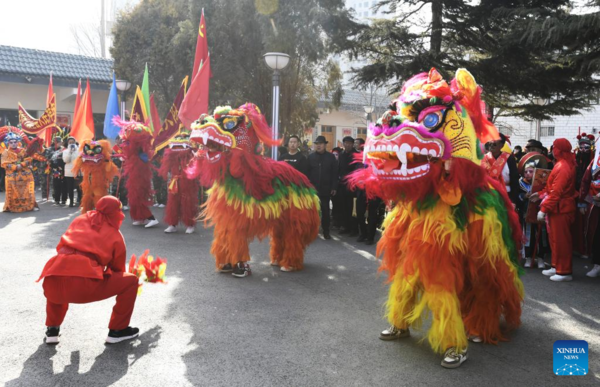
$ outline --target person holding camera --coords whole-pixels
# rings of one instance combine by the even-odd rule
[[[78,156],[78,145],[74,137],[68,137],[67,142],[65,149],[62,154],[62,157],[65,164],[64,171],[64,175],[62,191],[62,203],[66,203],[67,194],[69,199],[69,207],[75,207],[74,196],[75,181],[75,177],[72,170],[74,162]]]

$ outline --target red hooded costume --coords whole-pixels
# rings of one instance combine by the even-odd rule
[[[576,175],[575,168],[575,155],[571,152],[572,147],[568,139],[561,138],[554,140],[553,154],[557,161],[548,179],[546,187],[540,194],[542,201],[540,210],[547,215],[547,221],[552,253],[552,265],[558,275],[570,275],[572,271],[572,239],[571,226],[574,221],[575,216],[577,192],[575,188],[575,179]]]
[[[70,225],[57,246],[57,254],[47,262],[38,281],[45,277],[43,287],[47,302],[47,326],[61,326],[70,303],[88,303],[103,300],[117,295],[108,329],[119,330],[128,328],[137,295],[138,281],[136,276],[126,272],[126,246],[119,228],[124,218],[120,201],[113,196],[105,196],[97,202],[96,209],[79,216]]]

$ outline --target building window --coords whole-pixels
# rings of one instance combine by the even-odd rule
[[[335,131],[335,127],[333,126],[327,126],[323,125],[321,128],[321,132],[324,133],[333,133]]]
[[[357,138],[361,138],[366,140],[367,136],[367,128],[364,128],[361,127],[357,128]]]
[[[550,137],[555,135],[555,127],[553,126],[541,126],[540,129],[540,136],[543,137]]]

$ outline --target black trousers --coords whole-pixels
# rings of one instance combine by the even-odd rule
[[[330,206],[331,196],[327,195],[328,196],[323,196],[319,195],[321,211],[321,223],[322,229],[324,234],[328,234],[330,230]]]
[[[63,185],[62,202],[65,203],[68,196],[69,199],[69,203],[74,205],[74,189],[75,181],[74,177],[69,177],[65,176],[63,179]]]
[[[354,217],[352,215],[354,208],[354,193],[348,190],[342,190],[342,196],[340,201],[342,205],[342,222],[341,227],[352,232],[358,232],[358,228],[357,219]]]
[[[0,167],[0,192],[3,192],[5,189],[5,169]]]
[[[374,241],[376,235],[377,227],[380,221],[379,208],[381,206],[382,200],[378,198],[374,199],[368,200],[365,192],[360,189],[357,193],[357,218],[360,235],[365,237],[368,241]],[[364,216],[368,209],[368,217]]]
[[[61,200],[62,195],[63,197],[63,181],[64,177],[53,177],[53,198],[56,203],[59,203]],[[66,196],[65,199],[63,200],[66,200]]]

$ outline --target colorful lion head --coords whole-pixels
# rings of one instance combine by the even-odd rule
[[[171,151],[182,151],[191,150],[193,144],[190,140],[190,132],[184,129],[173,137],[169,142],[168,146]]]
[[[204,147],[206,159],[213,164],[222,160],[222,156],[234,151],[241,151],[256,155],[263,155],[263,144],[270,145],[277,145],[281,141],[272,139],[269,126],[257,106],[248,102],[236,109],[226,106],[216,108],[213,116],[203,115],[192,124],[192,133],[189,140],[200,143]]]
[[[135,121],[127,121],[121,120],[117,115],[113,119],[113,123],[121,128],[119,135],[122,140],[121,147],[126,154],[144,153],[149,154],[152,149],[153,135],[151,129],[145,124]]]
[[[88,139],[83,141],[79,148],[80,156],[83,163],[87,163],[91,164],[93,163],[98,164],[106,160],[106,161],[110,160],[112,149],[109,141],[105,140],[97,140],[97,141]]]
[[[462,179],[460,184],[456,182],[456,175],[465,175],[471,171],[478,174],[482,172],[478,170],[483,154],[479,144],[499,138],[497,128],[485,118],[483,103],[480,98],[481,90],[470,73],[464,69],[459,69],[451,82],[447,83],[434,68],[427,73],[416,75],[405,83],[399,96],[390,106],[376,124],[370,126],[362,161],[370,167],[368,182],[371,187],[377,187],[378,194],[386,197],[393,196],[394,192],[404,192],[414,197],[419,193],[429,192],[444,179],[454,179],[453,186],[463,186],[468,179]],[[365,183],[366,176],[362,175],[353,180]],[[456,173],[449,173],[454,168]]]

